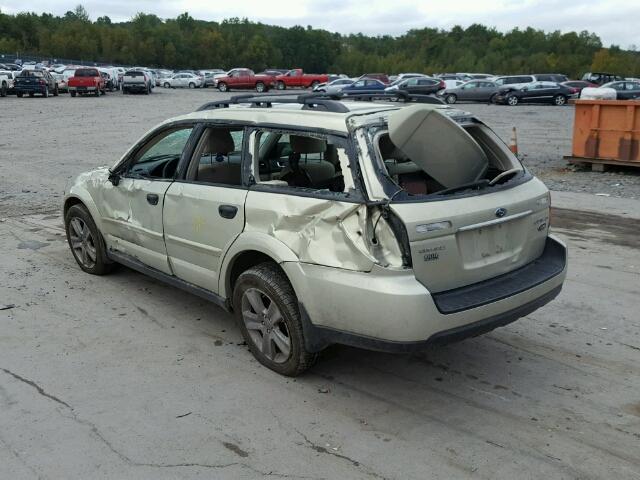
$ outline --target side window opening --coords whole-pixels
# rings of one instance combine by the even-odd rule
[[[192,127],[169,129],[161,132],[152,138],[136,152],[133,160],[128,167],[127,173],[143,177],[158,178],[172,178],[175,172],[183,151],[190,137],[192,131]]]
[[[259,184],[271,185],[318,191],[325,190],[329,192],[348,192],[354,189],[353,178],[349,169],[348,155],[343,147],[332,143],[325,136],[315,135],[308,135],[268,131],[262,131],[257,134],[258,153],[255,157],[258,163],[254,167],[255,177]]]
[[[240,127],[227,128],[223,127],[207,127],[203,133],[196,147],[187,171],[186,179],[193,182],[233,185],[242,185],[242,151],[244,143],[244,129]]]

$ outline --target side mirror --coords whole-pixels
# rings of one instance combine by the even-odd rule
[[[120,178],[121,178],[119,173],[111,172],[110,170],[109,174],[108,179],[112,184],[114,186],[118,186],[120,182]]]

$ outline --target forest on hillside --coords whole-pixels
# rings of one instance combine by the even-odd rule
[[[531,28],[503,32],[476,23],[466,28],[456,26],[448,30],[425,27],[411,30],[400,36],[368,36],[361,34],[344,35],[306,26],[280,27],[232,17],[220,22],[196,20],[186,12],[172,19],[162,19],[152,14],[139,13],[128,22],[115,23],[105,16],[92,20],[82,5],[62,16],[34,13],[0,14],[0,53],[38,56],[130,65],[171,68],[229,68],[241,66],[255,69],[300,67],[311,72],[331,72],[358,75],[364,72],[424,72],[485,72],[501,74],[557,72],[576,77],[587,71],[606,71],[640,78],[640,53],[613,46],[605,49],[598,35],[590,32],[547,32]]]

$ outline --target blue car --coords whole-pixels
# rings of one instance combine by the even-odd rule
[[[350,94],[351,93],[356,93],[362,91],[377,91],[384,92],[386,85],[377,79],[364,78],[358,80],[351,84],[346,86],[342,89],[342,93]]]

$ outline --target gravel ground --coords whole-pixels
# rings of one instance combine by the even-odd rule
[[[3,112],[12,112],[0,122],[0,216],[57,210],[67,178],[98,165],[113,164],[126,149],[152,127],[167,118],[192,111],[205,102],[230,96],[210,89],[202,90],[168,90],[157,88],[151,96],[111,93],[98,99],[92,97],[71,99],[68,95],[46,99],[9,97],[0,99]],[[629,198],[640,198],[640,170],[619,170],[603,174],[569,169],[561,156],[570,153],[574,107],[532,106],[511,107],[477,104],[460,104],[460,108],[471,111],[488,123],[503,138],[508,141],[513,125],[517,128],[521,155],[526,165],[544,180],[551,189],[577,192],[600,193]]]

